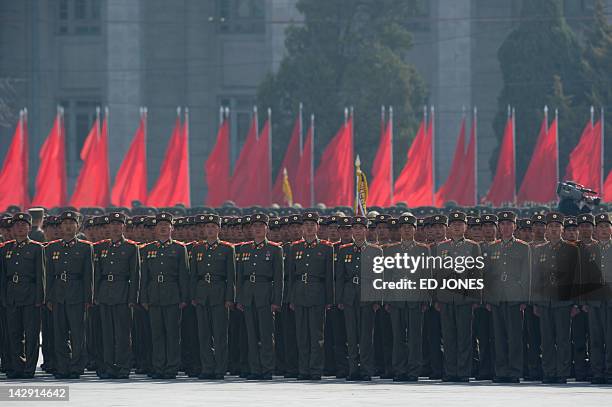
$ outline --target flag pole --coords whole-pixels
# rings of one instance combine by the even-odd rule
[[[103,146],[106,148],[107,154],[107,169],[106,167],[107,175],[107,180],[109,184],[111,180],[110,171],[110,164],[108,161],[108,149],[109,131],[110,133],[109,126],[109,108],[107,104],[104,109],[105,118],[106,124],[106,132],[107,130],[106,139],[106,146]],[[110,192],[111,190],[111,185],[106,185],[108,191]],[[99,136],[101,137],[101,135],[99,132]],[[110,203],[110,199],[109,201],[108,203]],[[110,198],[110,194],[109,197]]]
[[[272,123],[271,119],[272,115],[272,111],[270,107],[268,107],[267,111],[269,127],[268,140],[268,162],[270,173],[269,172],[270,178],[272,175],[272,135],[273,137],[272,128]],[[270,191],[271,184],[271,180],[268,180],[268,191],[266,191],[267,195],[266,200],[269,206],[271,199],[271,189]]]
[[[390,129],[390,138],[389,142],[390,146],[390,199],[390,204],[393,204],[394,195],[394,185],[393,162],[393,108],[391,105],[389,108],[389,117],[388,121]]]
[[[224,107],[222,106],[220,106],[219,111],[219,127],[221,127],[223,123],[224,119]]]
[[[298,128],[299,134],[299,147],[300,157],[301,157],[303,150],[303,123],[302,119],[303,111],[303,104],[301,101],[299,104],[299,113],[298,120],[299,120],[298,124],[299,130]]]
[[[599,192],[602,197],[604,193],[604,168],[605,170],[604,161],[604,151],[605,129],[604,112],[604,108],[602,105],[600,114],[601,128],[601,158],[600,181],[600,190]]]
[[[473,190],[474,196],[474,205],[478,205],[478,144],[477,139],[478,135],[477,118],[477,108],[475,105],[473,109],[472,125],[474,129],[474,192]]]
[[[184,136],[185,140],[184,140],[186,147],[187,152],[186,156],[187,160],[187,173],[188,197],[189,202],[185,202],[185,206],[191,206],[191,195],[190,174],[189,145],[189,108],[185,106],[184,110],[185,120],[185,132]]]
[[[256,140],[259,140],[259,135],[258,116],[258,109],[256,105],[254,105],[253,110],[254,119],[255,123],[256,131]]]
[[[430,117],[432,127],[431,132],[431,152],[432,174],[432,183],[431,198],[432,206],[435,202],[435,186],[436,182],[435,161],[435,109],[432,104],[430,108],[431,114],[431,119]]]
[[[555,112],[555,121],[556,125],[555,138],[555,143],[556,165],[556,177],[557,185],[560,181],[559,156],[559,125],[558,114],[558,110],[556,107]]]
[[[514,179],[515,177],[513,188],[513,200],[512,204],[516,203],[516,140],[515,117],[515,108],[512,108],[512,139],[513,159],[513,163]]]
[[[100,106],[97,106],[96,109],[96,124],[97,122],[96,129],[97,137],[99,140],[100,134]]]
[[[314,162],[315,140],[315,115],[311,113],[311,121],[310,126],[311,124],[312,137],[311,154],[310,161],[311,159],[310,170],[310,193],[311,207],[315,206],[315,202],[314,175]]]

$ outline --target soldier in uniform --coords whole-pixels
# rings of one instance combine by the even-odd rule
[[[382,379],[391,379],[394,377],[392,365],[393,342],[393,334],[390,315],[387,311],[376,312],[375,321],[375,331],[374,335],[377,371]],[[372,220],[376,235],[376,243],[384,250],[385,246],[392,243],[390,236],[390,224],[391,216],[386,214],[379,214]]]
[[[542,359],[543,383],[565,383],[570,374],[571,364],[570,329],[570,323],[573,306],[573,286],[578,265],[578,251],[576,246],[562,239],[563,215],[555,212],[546,214],[546,234],[548,241],[534,248],[534,259],[535,267],[533,275],[534,283],[534,313],[540,317],[540,324],[542,343]]]
[[[94,302],[87,310],[86,315],[86,344],[88,360],[86,366],[88,371],[96,371],[98,376],[102,375],[103,369],[104,350],[103,345],[102,323],[99,305]],[[96,250],[96,246],[103,241],[107,239],[108,232],[107,228],[111,220],[107,214],[103,216],[97,216],[86,221],[85,225],[90,225],[85,231],[85,238],[92,242],[94,249],[94,272],[95,274]]]
[[[393,380],[397,382],[414,382],[418,380],[422,363],[422,341],[423,313],[430,300],[427,290],[416,289],[390,293],[384,297],[385,309],[390,315],[393,334],[393,345],[392,362],[394,375]],[[406,254],[412,257],[430,256],[429,247],[414,240],[417,220],[413,215],[402,215],[399,219],[401,242],[388,245],[383,250],[385,257],[393,257]],[[396,269],[385,271],[385,281],[392,281],[397,282],[403,279],[414,281],[418,288],[420,281],[431,277],[427,268],[422,267],[416,270]]]
[[[172,215],[163,211],[155,216],[155,235],[157,240],[143,247],[142,252],[143,260],[141,274],[140,302],[149,313],[152,336],[152,378],[157,379],[172,379],[176,378],[180,363],[180,326],[181,310],[186,306],[189,299],[189,277],[186,245],[172,240]]]
[[[248,342],[248,355],[250,370],[250,374],[246,379],[255,380],[271,380],[274,369],[275,360],[273,339],[274,325],[274,314],[279,312],[282,304],[283,284],[283,251],[279,244],[271,242],[266,238],[269,219],[267,215],[259,213],[251,216],[251,233],[254,240],[242,246],[237,267],[237,307],[244,312]]]
[[[219,216],[212,214],[204,214],[196,216],[195,221],[206,239],[197,243],[192,247],[191,264],[191,298],[196,311],[201,364],[202,368],[199,378],[205,380],[223,380],[228,368],[228,311],[234,306],[235,268],[235,252],[232,244],[228,242],[219,240],[220,222]],[[214,352],[211,346],[214,342]]]
[[[336,370],[335,375],[337,379],[344,379],[348,376],[347,342],[344,312],[337,307],[336,299],[334,296],[334,302],[326,317],[326,344],[329,339],[327,320],[329,317],[331,329],[333,333],[333,354],[335,358],[335,364]],[[337,236],[337,240],[332,241],[334,252],[334,270],[337,270],[338,264],[338,252],[340,247],[352,241],[351,222],[351,218],[345,216],[334,215],[329,217],[330,231],[330,236]],[[335,277],[333,282],[336,283]]]
[[[481,276],[481,271],[473,267],[466,267],[466,270],[459,273],[454,270],[443,269],[434,271],[434,276],[438,281],[438,288],[436,292],[436,309],[440,312],[442,332],[444,347],[445,376],[442,380],[453,382],[468,382],[472,368],[472,319],[473,311],[481,302],[480,293],[477,289],[461,288],[456,289],[444,288],[445,280],[463,280],[476,279]],[[450,236],[449,240],[439,243],[436,248],[436,255],[442,258],[449,257],[456,258],[469,256],[475,259],[480,255],[481,251],[477,243],[464,238],[467,223],[466,214],[462,212],[451,212],[449,216],[449,224],[448,231]]]
[[[529,244],[533,239],[532,223],[530,219],[524,218],[521,219],[517,219],[517,227],[515,233],[516,238],[525,242]]]
[[[282,347],[276,348],[276,352],[283,352],[284,372],[284,378],[298,378],[298,351],[296,329],[295,312],[289,306],[289,297],[288,293],[289,285],[289,273],[285,270],[284,277],[284,284],[283,305],[280,313],[276,318],[275,322],[280,324],[281,329]],[[290,225],[301,224],[301,215],[290,215],[292,216],[282,218],[281,223],[283,231],[283,241],[282,245],[283,251],[283,258],[284,269],[288,271],[288,265],[291,255],[291,246],[293,242],[290,238],[294,237],[290,231]]]
[[[352,226],[353,242],[340,247],[338,254],[336,280],[336,300],[339,309],[344,311],[348,345],[348,357],[349,373],[347,380],[355,381],[357,380],[370,381],[375,369],[374,362],[373,334],[375,313],[380,309],[380,302],[361,301],[361,280],[363,276],[361,272],[362,264],[367,264],[368,259],[372,259],[376,256],[382,256],[383,252],[379,246],[369,243],[366,238],[368,219],[361,216],[352,217]],[[371,284],[367,280],[362,284]]]
[[[324,354],[323,347],[325,312],[330,309],[333,301],[333,280],[334,276],[333,263],[333,247],[329,242],[318,239],[317,235],[319,215],[315,212],[308,212],[303,214],[303,239],[292,244],[290,258],[288,262],[289,286],[288,292],[290,308],[295,312],[296,328],[298,347],[299,380],[321,380],[324,362]]]
[[[123,234],[126,218],[124,214],[115,212],[108,215],[110,222],[109,232],[111,238],[100,242],[95,245],[94,284],[94,303],[99,306],[102,331],[103,360],[99,370],[99,377],[103,379],[128,379],[131,368],[130,339],[131,315],[131,310],[137,302],[138,291],[140,280],[140,263],[139,248],[135,242],[125,239]]]
[[[137,374],[143,374],[152,375],[151,361],[152,355],[152,344],[151,327],[149,314],[140,303],[140,298],[139,301],[133,308],[134,330],[134,335],[132,339],[132,348],[134,352]],[[133,218],[135,225],[135,234],[138,238],[141,276],[138,291],[140,297],[142,290],[145,286],[142,276],[142,268],[144,247],[152,241],[150,237],[151,233],[155,226],[155,217],[141,216],[137,216]]]
[[[586,245],[581,249],[582,254],[589,253],[586,260],[581,254],[581,260],[589,263],[587,267],[581,268],[580,286],[581,290],[581,302],[584,310],[588,314],[590,350],[589,355],[592,373],[591,384],[612,384],[612,354],[609,350],[612,346],[612,290],[610,284],[612,280],[612,238],[612,221],[608,213],[602,213],[595,217],[598,240],[595,244]],[[581,218],[587,215],[580,215]]]
[[[27,379],[34,377],[38,356],[40,328],[40,307],[44,300],[43,286],[44,270],[44,252],[42,244],[31,240],[28,236],[31,230],[31,215],[24,213],[17,213],[13,216],[12,229],[12,236],[16,239],[7,243],[0,249],[0,277],[4,280],[0,285],[0,299],[6,309],[6,314],[9,340],[8,347],[10,354],[10,369],[7,373],[7,377],[12,379],[23,378]]]
[[[514,233],[516,225],[516,214],[511,211],[503,211],[498,214],[499,222],[500,239],[483,247],[483,256],[485,260],[484,285],[484,300],[487,310],[491,311],[494,330],[495,358],[495,383],[518,383],[522,374],[523,357],[522,317],[528,301],[530,270],[530,253],[529,246],[524,242],[515,238]]]
[[[65,211],[60,215],[61,223],[62,238],[49,244],[46,251],[46,305],[52,311],[56,365],[55,377],[59,379],[78,379],[83,372],[86,362],[85,333],[85,311],[91,305],[93,297],[93,247],[90,242],[76,238],[76,234],[78,230],[78,213],[71,211]]]
[[[41,330],[43,363],[41,367],[44,371],[51,374],[55,374],[55,354],[53,328],[53,316],[51,312],[48,308],[43,306],[41,309]],[[58,217],[54,216],[46,216],[43,223],[43,227],[45,231],[46,242],[43,244],[46,249],[49,243],[61,238],[59,226],[60,222]]]
[[[0,300],[0,371],[5,373],[9,371],[10,363],[8,328],[6,318],[6,309]],[[0,248],[11,240],[11,235],[12,217],[8,215],[1,215],[0,224],[0,233],[2,240],[0,244]],[[2,287],[4,284],[5,277],[0,273],[0,294],[2,291]]]

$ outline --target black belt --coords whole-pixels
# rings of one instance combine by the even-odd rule
[[[300,281],[306,283],[311,282],[309,281],[318,282],[323,282],[326,280],[325,277],[318,276],[314,275],[310,275],[309,273],[303,273],[295,277],[295,281]]]
[[[199,281],[203,281],[208,283],[217,282],[226,282],[226,280],[225,276],[218,275],[207,273],[206,273],[202,275],[198,275],[198,279]]]
[[[57,279],[61,280],[65,282],[68,281],[78,281],[83,280],[83,276],[81,275],[73,275],[62,272],[64,273],[57,274],[55,275],[55,279]]]
[[[104,281],[112,282],[117,281],[129,281],[129,277],[128,275],[118,274],[107,274],[102,276]]]
[[[243,277],[243,281],[249,281],[253,283],[258,282],[270,282],[274,279],[268,276],[263,276],[252,274],[251,275]]]
[[[360,276],[359,276],[356,275],[351,278],[347,279],[345,279],[345,283],[351,283],[359,285],[360,283]]]
[[[174,278],[170,276],[167,276],[160,274],[151,280],[154,282],[161,283],[177,282],[177,279]]]
[[[24,276],[14,273],[16,274],[10,275],[12,276],[7,276],[7,281],[11,281],[16,284],[19,283],[35,283],[36,281],[35,279],[31,278],[28,276]]]

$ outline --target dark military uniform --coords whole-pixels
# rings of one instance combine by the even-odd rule
[[[260,378],[269,379],[274,372],[275,357],[273,340],[274,324],[271,305],[281,306],[283,289],[283,254],[281,246],[266,239],[260,243],[250,242],[242,245],[237,264],[236,295],[236,302],[244,307],[246,327],[248,339],[248,355],[250,370],[250,378],[255,379]],[[268,222],[267,215],[258,214],[253,216],[253,222]]]
[[[71,241],[59,240],[49,244],[46,251],[47,266],[46,275],[46,302],[52,304],[54,340],[57,377],[62,378],[72,377],[77,378],[82,373],[86,363],[85,332],[85,306],[91,304],[93,295],[92,289],[93,271],[93,247],[91,243],[74,237]],[[61,216],[62,221],[77,220],[77,215],[73,212],[64,212]]]
[[[12,241],[5,244],[0,250],[0,275],[4,280],[2,284],[3,288],[0,297],[6,310],[9,339],[10,361],[10,371],[6,373],[9,378],[33,378],[38,358],[39,339],[40,329],[40,307],[44,299],[43,287],[44,269],[44,252],[42,244],[26,238],[23,242]],[[18,213],[13,218],[14,222],[23,221],[31,222],[28,214]]]
[[[180,323],[181,311],[180,304],[186,304],[189,300],[189,277],[186,245],[170,239],[165,242],[157,241],[144,246],[141,253],[143,260],[141,274],[141,280],[140,303],[148,306],[152,337],[152,366],[154,378],[174,378],[178,371],[180,363]],[[156,222],[172,220],[168,213],[159,213],[156,218]]]
[[[375,316],[374,301],[361,301],[361,284],[371,284],[371,281],[362,280],[362,264],[371,264],[370,260],[377,256],[383,256],[382,249],[378,246],[366,242],[361,246],[351,243],[341,246],[338,252],[338,258],[336,274],[336,302],[343,305],[348,345],[348,354],[349,380],[370,379],[374,372],[375,367],[373,341],[374,320]],[[367,220],[362,217],[354,217],[353,224],[366,224]]]
[[[433,270],[434,278],[438,279],[438,288],[435,293],[437,302],[441,304],[440,314],[441,318],[442,337],[444,345],[445,377],[446,381],[468,381],[472,370],[472,307],[481,303],[481,294],[478,290],[462,289],[443,289],[444,280],[467,280],[481,277],[481,272],[475,268],[471,268],[459,273],[452,269]],[[449,240],[439,243],[436,248],[436,255],[443,258],[448,257],[456,258],[470,256],[474,258],[480,256],[480,248],[477,243],[467,239],[462,238],[455,241]],[[454,212],[449,215],[449,222],[467,220],[464,213]]]
[[[393,343],[392,362],[394,381],[417,381],[422,365],[422,349],[423,309],[424,305],[429,303],[430,297],[427,291],[418,288],[421,280],[432,277],[430,271],[423,267],[417,270],[399,269],[385,270],[384,280],[398,282],[404,279],[415,282],[417,289],[411,290],[393,291],[384,297],[385,305],[390,314],[393,334]],[[393,257],[406,254],[411,257],[430,256],[430,249],[425,245],[412,240],[388,245],[383,249],[385,257]],[[399,220],[399,225],[406,224],[413,225],[416,229],[416,218],[410,215],[402,215]]]
[[[228,311],[225,306],[226,301],[233,303],[234,299],[235,265],[235,255],[233,246],[227,242],[218,240],[212,243],[204,242],[197,242],[192,248],[190,282],[192,300],[196,306],[198,334],[200,349],[199,351],[202,369],[200,377],[204,379],[222,379],[226,372],[228,365]],[[219,218],[215,215],[199,215],[195,222],[219,224]],[[214,352],[211,346],[214,342]]]
[[[289,268],[288,264],[291,257],[291,252],[292,242],[285,242],[282,246],[283,250],[284,266],[284,282],[283,305],[280,315],[277,316],[275,322],[280,322],[282,345],[284,369],[284,374],[285,378],[298,378],[298,352],[296,328],[295,312],[289,306],[289,297],[288,293],[289,287]],[[282,218],[282,222],[286,224],[301,222],[301,215],[293,215],[289,217]]]
[[[484,281],[484,302],[491,305],[494,331],[495,355],[495,379],[499,382],[518,382],[522,374],[523,364],[522,312],[521,305],[528,303],[530,270],[530,253],[529,246],[524,242],[513,237],[509,241],[499,240],[483,247],[483,256],[485,260]],[[517,217],[513,212],[505,211],[499,214],[499,220],[515,222]]]
[[[343,310],[338,309],[336,298],[334,295],[334,304],[331,309],[327,313],[327,317],[331,318],[331,322],[333,333],[333,353],[335,357],[336,374],[336,378],[345,378],[348,374],[348,357],[347,342],[345,318]],[[337,270],[338,264],[338,251],[343,244],[348,244],[348,242],[342,242],[338,241],[333,244],[334,248],[334,270]],[[347,217],[338,217],[336,221],[338,222],[338,227],[347,227],[347,221],[349,228],[351,220]],[[335,277],[334,282],[337,282]]]
[[[102,326],[103,364],[100,370],[103,375],[126,378],[129,374],[131,366],[130,341],[130,329],[131,311],[129,305],[137,304],[137,299],[140,276],[140,260],[138,247],[134,242],[124,239],[114,242],[106,240],[95,246],[94,285],[94,300],[99,306]],[[126,220],[123,214],[115,213],[110,215],[111,219]]]
[[[317,379],[321,377],[324,360],[323,345],[324,335],[325,307],[333,302],[333,246],[328,242],[317,239],[311,242],[301,240],[294,243],[291,248],[291,257],[286,271],[289,275],[289,302],[294,305],[298,346],[299,374],[302,379]],[[317,221],[318,215],[312,212],[304,214],[304,221]]]
[[[534,260],[533,286],[534,304],[537,308],[540,318],[540,324],[542,343],[542,358],[543,380],[547,383],[563,383],[570,376],[571,366],[570,325],[570,311],[573,304],[572,295],[578,264],[578,250],[575,245],[562,239],[555,243],[549,242],[536,246],[533,253]],[[563,222],[563,215],[556,213],[549,213],[546,217],[547,222]]]

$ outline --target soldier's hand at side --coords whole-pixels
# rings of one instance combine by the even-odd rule
[[[179,308],[182,309],[183,309],[188,305],[187,302],[182,302],[179,304]]]
[[[589,312],[589,308],[588,305],[583,305],[582,307],[582,311],[585,312]]]
[[[332,304],[326,304],[325,307],[326,310],[330,310],[332,308]]]
[[[271,307],[271,312],[276,313],[276,312],[280,312],[281,308],[281,307],[275,304],[272,304]]]
[[[295,305],[293,303],[289,303],[289,307],[293,312],[295,309]]]
[[[149,306],[148,303],[143,303],[141,304],[143,308],[147,311],[149,310]]]
[[[344,310],[345,306],[344,308],[344,304],[340,303],[338,305],[337,303],[337,308],[341,310]]]
[[[237,302],[236,307],[237,309],[243,312],[244,312],[244,306],[242,304],[238,303]]]
[[[434,308],[439,312],[441,312],[441,304],[439,302],[435,302],[437,303],[434,303]]]
[[[533,310],[534,315],[539,316],[540,316],[539,308],[538,307],[534,305]]]
[[[234,303],[230,301],[225,301],[225,308],[229,309],[233,309],[234,307]]]
[[[421,312],[423,312],[423,313],[427,311],[428,307],[428,305],[426,304],[422,304],[421,307]]]
[[[580,309],[576,306],[573,306],[570,311],[570,315],[572,318],[579,314],[580,313]]]
[[[527,307],[527,305],[525,304],[520,304],[520,309],[523,313]]]
[[[51,302],[47,302],[46,305],[49,311],[52,311],[53,309],[53,304]]]
[[[194,299],[194,300],[191,301],[191,304],[195,306],[198,304],[198,301]]]
[[[373,309],[376,313],[380,308],[380,305],[381,304],[375,303],[373,305]]]
[[[134,308],[135,306],[135,304],[133,303],[128,303],[128,307],[130,308]]]
[[[485,306],[486,310],[490,312],[492,311],[492,307],[491,304],[485,304]]]
[[[391,306],[391,304],[386,304],[385,303],[384,308],[386,312],[390,312]]]

